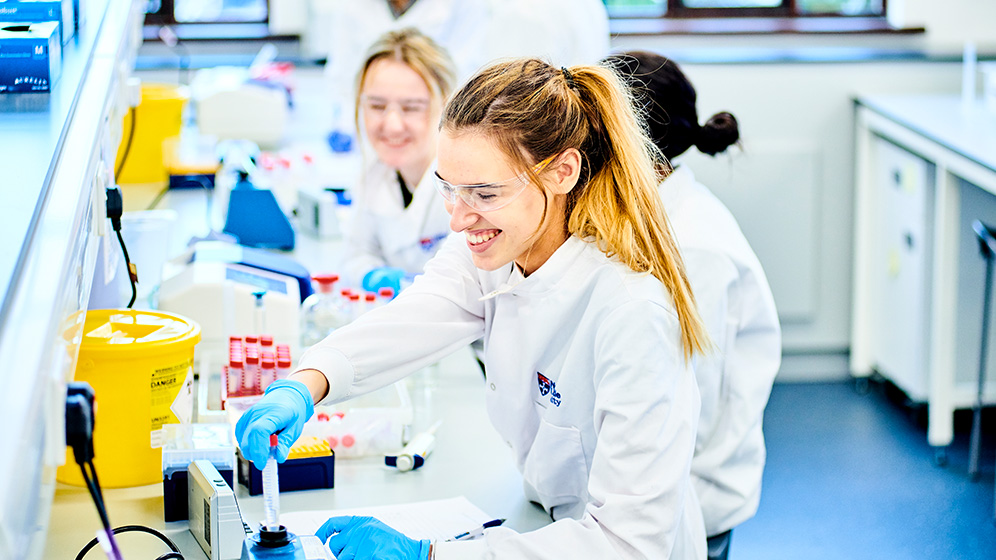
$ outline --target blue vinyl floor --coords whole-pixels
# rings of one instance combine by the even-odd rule
[[[994,466],[996,459],[996,409],[984,409],[980,477],[974,482],[967,475],[971,411],[956,413],[956,439],[947,451],[947,465],[936,466],[934,450],[927,444],[924,407],[909,407],[889,383],[871,382],[868,392],[857,392],[853,382],[775,384],[766,412],[764,429],[769,453],[758,515],[734,530],[730,560],[957,559],[996,560],[996,525],[994,521]]]

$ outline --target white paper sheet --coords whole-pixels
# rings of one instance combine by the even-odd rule
[[[481,526],[485,522],[493,519],[464,497],[392,505],[334,510],[309,511],[281,513],[280,521],[291,533],[307,535],[313,534],[331,517],[347,515],[370,516],[377,518],[393,528],[413,539],[444,540]]]

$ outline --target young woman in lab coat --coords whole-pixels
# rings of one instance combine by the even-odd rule
[[[719,112],[700,127],[698,120],[695,89],[680,68],[672,61],[656,54],[638,51],[611,56],[607,62],[618,70],[645,102],[649,132],[672,169],[660,186],[660,193],[683,257],[698,308],[716,350],[699,358],[694,368],[702,400],[695,454],[692,461],[692,477],[702,508],[709,544],[709,558],[726,559],[733,527],[753,517],[758,507],[766,455],[762,426],[763,413],[781,360],[780,326],[775,305],[764,271],[732,214],[704,185],[696,180],[689,166],[678,158],[692,146],[711,156],[724,151],[739,140],[739,125],[731,113]]]
[[[512,448],[528,499],[543,506],[555,521],[542,529],[520,534],[502,526],[486,530],[483,540],[450,542],[412,541],[373,518],[332,518],[317,532],[336,554],[359,559],[552,558],[705,559],[705,531],[689,472],[699,411],[698,389],[690,365],[693,355],[708,345],[657,190],[656,155],[622,83],[610,69],[599,66],[554,67],[538,59],[512,59],[484,69],[451,98],[442,116],[437,184],[455,232],[413,285],[387,306],[369,312],[306,351],[291,378],[272,384],[262,399],[237,422],[236,435],[244,455],[258,465],[267,459],[269,434],[278,432],[278,456],[283,459],[318,401],[337,402],[385,386],[483,336],[487,371],[486,400],[491,423]]]
[[[375,156],[367,166],[356,192],[352,220],[346,236],[344,266],[348,281],[371,292],[388,285],[398,292],[403,276],[421,273],[425,264],[436,252],[449,231],[449,216],[439,202],[432,179],[437,145],[437,125],[443,104],[454,86],[455,72],[449,55],[431,39],[413,28],[385,33],[370,49],[357,77],[356,107],[355,118]]]

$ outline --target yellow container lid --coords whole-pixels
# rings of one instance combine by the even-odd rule
[[[115,309],[113,310],[91,310],[87,312],[81,343],[81,350],[95,357],[111,355],[117,358],[139,357],[160,353],[171,353],[176,351],[176,345],[195,345],[200,339],[200,327],[196,322],[178,315],[147,310]]]

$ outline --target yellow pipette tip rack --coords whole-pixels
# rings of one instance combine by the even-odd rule
[[[333,452],[327,441],[317,437],[311,436],[305,436],[300,438],[292,447],[289,452],[288,460],[297,459],[319,457],[326,457],[332,455]]]

